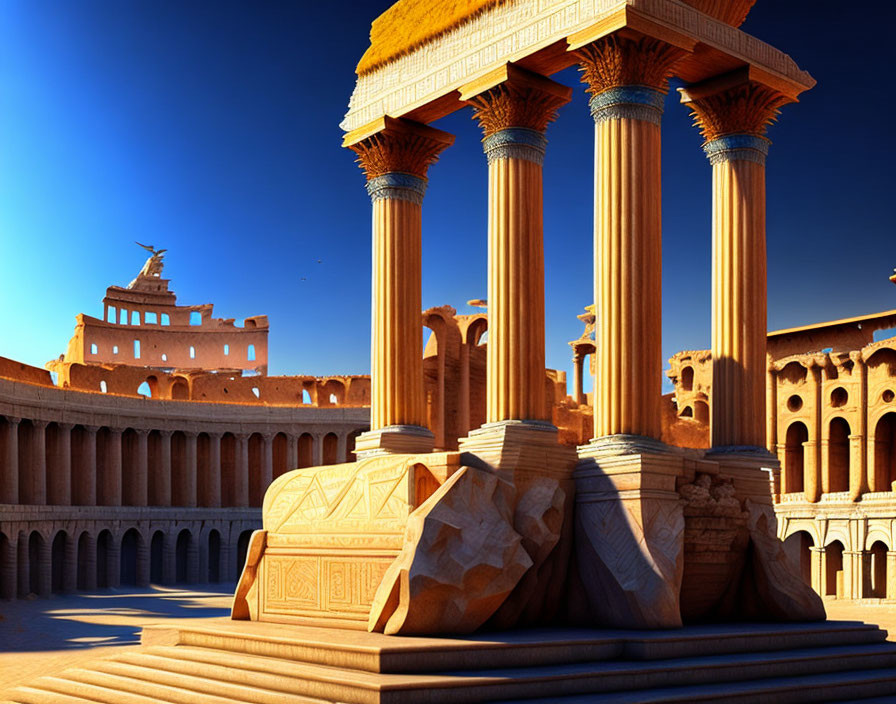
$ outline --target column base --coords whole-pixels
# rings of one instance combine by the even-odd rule
[[[459,449],[461,453],[461,463],[476,466],[484,462],[497,471],[510,473],[518,487],[527,484],[528,480],[539,477],[547,477],[562,481],[571,479],[575,461],[575,450],[559,443],[557,428],[547,421],[505,420],[486,424],[471,431],[467,437],[459,439]]]
[[[433,433],[427,429],[419,426],[405,425],[394,425],[365,432],[357,437],[355,445],[355,455],[359,461],[370,457],[393,454],[421,454],[433,452],[435,438]]]
[[[707,461],[717,464],[719,476],[734,483],[737,498],[741,500],[748,499],[755,503],[773,507],[773,496],[779,492],[780,473],[781,469],[779,459],[764,447],[752,446],[724,446],[709,449],[703,457]]]
[[[659,441],[641,436],[616,435],[598,438],[578,449],[579,460],[574,473],[576,492],[576,553],[582,593],[572,595],[586,612],[583,616],[596,624],[629,628],[674,628],[682,625],[679,597],[684,567],[684,536],[685,524],[681,500],[676,490],[676,481],[684,470],[684,456]]]

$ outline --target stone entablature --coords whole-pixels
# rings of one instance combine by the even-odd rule
[[[720,65],[734,69],[746,64],[760,69],[768,79],[784,87],[800,86],[796,92],[814,85],[814,80],[797,66],[787,54],[719,20],[675,0],[541,0],[537,2],[513,0],[491,8],[450,31],[358,78],[346,116],[340,127],[350,133],[386,115],[428,122],[463,107],[456,93],[463,85],[474,82],[507,62],[524,61],[524,67],[549,75],[578,61],[566,47],[577,48],[576,41],[583,34],[579,47],[607,35],[629,24],[673,42],[683,40],[700,49],[676,67],[676,75],[689,82],[698,82],[718,75]]]

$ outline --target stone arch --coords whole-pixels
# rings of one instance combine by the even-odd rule
[[[830,420],[829,428],[828,457],[828,491],[833,492],[844,492],[849,490],[850,474],[850,445],[849,438],[851,431],[849,424],[844,418],[838,416]]]
[[[863,562],[863,598],[887,599],[887,558],[888,546],[882,541],[877,539],[862,556]]]
[[[164,568],[165,544],[166,538],[165,533],[161,530],[156,530],[152,535],[150,546],[150,582],[153,584],[161,584],[165,581]]]
[[[138,582],[138,555],[141,549],[142,540],[142,536],[136,528],[132,527],[126,531],[122,537],[120,549],[119,583],[123,585],[137,586]]]
[[[789,493],[795,493],[804,491],[804,475],[805,471],[804,452],[804,443],[808,441],[808,429],[802,421],[794,421],[787,429],[785,439],[785,464],[784,468],[785,478],[784,492]]]
[[[874,467],[871,477],[871,484],[870,491],[875,492],[883,492],[892,491],[893,482],[896,482],[896,412],[887,412],[879,419],[874,429]]]
[[[786,364],[779,373],[779,380],[795,385],[803,383],[806,381],[808,370],[804,364],[799,361],[794,360]]]
[[[297,468],[305,468],[313,466],[313,445],[314,439],[310,433],[302,433],[297,440],[298,457]]]
[[[232,506],[236,505],[236,477],[237,455],[237,441],[235,435],[229,432],[225,432],[221,438],[220,454],[221,472],[221,498],[222,506]]]
[[[207,573],[204,577],[208,583],[216,583],[221,581],[221,537],[220,533],[217,529],[213,529],[208,532],[207,541]]]
[[[799,566],[799,573],[805,584],[812,587],[811,561],[812,557],[811,553],[811,549],[814,545],[813,536],[808,532],[804,530],[797,530],[790,534],[784,542],[784,547],[795,565]]]
[[[343,405],[345,400],[345,385],[341,380],[335,379],[329,379],[323,383],[317,397],[318,399],[318,405]],[[325,403],[320,403],[321,398],[325,400]]]
[[[692,406],[689,405],[684,407],[681,411],[679,415],[680,417],[689,418],[694,418],[694,411]]]
[[[96,583],[98,588],[107,588],[113,585],[113,581],[111,578],[112,572],[118,572],[119,567],[114,558],[114,554],[113,535],[109,529],[102,529],[97,537],[96,550]]]
[[[694,368],[690,364],[685,366],[680,369],[680,382],[683,391],[692,391],[694,387]]]
[[[94,553],[95,548],[92,537],[89,532],[85,530],[79,535],[77,547],[77,569],[76,586],[77,590],[82,591],[88,590],[93,586],[95,574],[95,565],[90,564],[95,560]]]
[[[183,377],[177,376],[172,379],[170,390],[170,398],[173,400],[189,400],[190,396],[190,387],[188,381]]]
[[[262,504],[265,488],[263,480],[264,449],[264,437],[259,433],[253,433],[247,438],[248,448],[248,475],[249,506],[256,507],[260,507]]]
[[[159,399],[159,381],[156,375],[150,375],[146,377],[145,382],[148,388],[149,392],[149,397],[153,399]]]
[[[28,594],[42,595],[43,591],[41,581],[41,557],[44,550],[45,538],[38,530],[32,530],[28,538]]]
[[[834,540],[825,545],[824,561],[825,565],[824,586],[824,596],[834,596],[838,598],[842,598],[844,591],[844,563],[843,559],[844,545],[838,540]]]
[[[288,455],[288,440],[285,432],[277,432],[272,439],[272,458],[273,466],[272,479],[275,479],[290,470]]]
[[[56,594],[65,592],[65,586],[66,572],[68,568],[67,560],[69,555],[68,551],[69,547],[68,544],[70,539],[66,530],[59,530],[53,538],[51,550],[51,592]]]
[[[334,433],[327,433],[322,440],[322,465],[329,465],[336,464],[341,461],[338,457],[338,436]]]
[[[177,535],[175,547],[175,583],[187,583],[189,574],[189,563],[191,543],[193,539],[190,529],[184,528]]]

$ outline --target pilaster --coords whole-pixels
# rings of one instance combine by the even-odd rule
[[[184,431],[185,445],[185,452],[184,475],[181,482],[183,494],[179,499],[179,505],[190,507],[197,507],[198,479],[198,456],[197,449],[198,433],[191,431]]]
[[[171,438],[174,431],[168,430],[160,430],[160,437],[159,466],[154,469],[156,476],[155,486],[157,495],[154,498],[153,505],[170,506],[172,501],[172,473],[171,450]]]
[[[234,497],[236,506],[244,507],[249,505],[249,434],[245,433],[240,433],[235,436],[236,440],[235,475]]]
[[[30,477],[29,503],[37,505],[45,505],[47,501],[47,480],[46,435],[47,421],[39,420],[32,420],[33,433],[31,440],[31,466],[27,469]]]
[[[137,440],[136,461],[133,471],[133,475],[130,479],[133,484],[131,495],[135,506],[147,506],[149,502],[149,473],[148,450],[148,436],[150,431],[147,429],[136,429],[136,436]]]
[[[207,505],[216,508],[221,506],[221,443],[222,435],[219,433],[209,433],[208,478],[207,476],[206,497]]]

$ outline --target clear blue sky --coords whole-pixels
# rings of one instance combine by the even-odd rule
[[[370,207],[353,154],[341,148],[339,125],[354,83],[354,66],[366,47],[369,24],[390,2],[326,2],[165,0],[2,0],[0,12],[0,355],[39,365],[63,352],[78,312],[99,315],[106,285],[127,285],[145,260],[134,239],[168,249],[166,272],[182,304],[215,303],[218,316],[270,315],[271,373],[368,373],[369,367]],[[843,3],[832,0],[760,0],[743,29],[788,52],[819,81],[798,105],[787,106],[768,134],[774,142],[768,164],[769,324],[772,329],[896,307],[896,288],[886,280],[896,263],[892,68],[894,8],[877,2],[858,29],[844,21]],[[549,131],[545,207],[548,366],[570,370],[568,345],[582,330],[576,316],[592,296],[592,123],[575,70],[554,77],[576,87],[574,99]],[[672,94],[667,101],[664,123],[664,352],[708,347],[710,325],[710,169],[688,115]],[[432,169],[424,213],[423,306],[449,304],[466,313],[465,300],[486,296],[486,168],[476,127],[465,109],[435,124],[457,135],[456,143]]]

